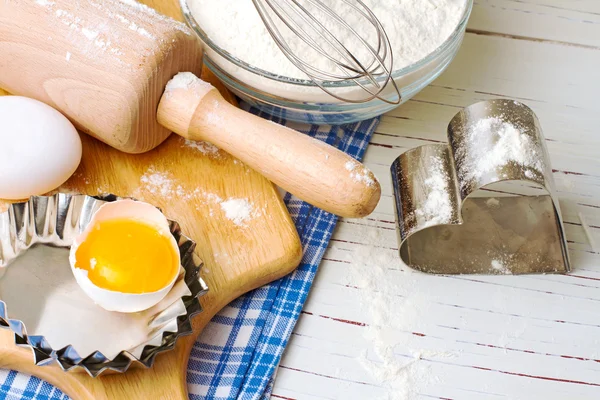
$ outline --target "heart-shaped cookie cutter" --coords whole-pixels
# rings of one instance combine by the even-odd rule
[[[448,144],[425,145],[405,152],[394,161],[391,168],[400,256],[409,267],[425,272],[443,274],[496,274],[563,273],[571,270],[565,234],[547,149],[539,122],[533,111],[522,103],[510,100],[498,99],[474,104],[457,113],[448,126]],[[477,197],[475,191],[484,196]]]

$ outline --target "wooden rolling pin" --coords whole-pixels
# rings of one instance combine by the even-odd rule
[[[373,174],[361,164],[339,150],[298,132],[267,121],[236,108],[224,100],[216,90],[190,73],[179,75],[166,85],[177,73],[187,71],[199,74],[202,51],[197,39],[187,27],[132,0],[2,0],[0,4],[0,86],[12,93],[38,99],[60,110],[81,130],[120,150],[131,153],[145,152],[159,145],[172,131],[190,140],[206,140],[225,150],[296,196],[329,212],[348,217],[362,217],[372,212],[380,197],[380,186]]]

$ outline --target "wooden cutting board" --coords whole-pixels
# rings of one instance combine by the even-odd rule
[[[35,367],[30,350],[16,347],[10,330],[0,330],[0,367],[13,369],[35,375],[57,386],[74,399],[90,400],[117,399],[187,399],[186,374],[189,354],[197,336],[214,315],[229,302],[244,293],[287,274],[299,264],[302,254],[302,250],[298,235],[288,213],[273,184],[224,152],[204,143],[187,144],[183,138],[172,134],[162,145],[151,152],[139,155],[121,153],[86,135],[82,135],[83,147],[83,160],[77,172],[59,190],[89,194],[111,193],[138,198],[160,207],[168,217],[177,220],[185,233],[198,243],[196,252],[206,262],[201,274],[211,291],[200,299],[204,311],[193,320],[194,334],[180,339],[173,351],[159,355],[153,368],[131,370],[124,374],[104,376],[94,379],[82,373],[65,373],[57,366]],[[219,202],[230,198],[245,199],[252,205],[253,213],[242,227],[227,217]],[[177,0],[148,0],[144,2],[162,13],[181,20]],[[0,211],[4,210],[8,203],[0,203]],[[204,72],[204,79],[214,80]]]

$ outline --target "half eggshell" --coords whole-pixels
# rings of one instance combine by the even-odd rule
[[[76,237],[70,249],[69,259],[72,271],[77,282],[83,291],[98,305],[106,310],[127,313],[143,311],[157,304],[169,293],[182,269],[181,264],[175,272],[169,283],[163,288],[157,291],[137,294],[114,291],[102,288],[93,283],[89,278],[86,270],[76,267],[76,252],[80,244],[84,242],[91,231],[99,222],[118,219],[131,219],[146,223],[154,227],[162,234],[169,238],[174,253],[179,260],[179,249],[175,240],[170,231],[167,219],[156,207],[144,202],[129,200],[120,200],[103,204],[96,212],[83,232]]]

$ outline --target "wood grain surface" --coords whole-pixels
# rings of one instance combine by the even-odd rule
[[[50,105],[62,112],[81,130],[120,150],[131,153],[141,153],[152,149],[164,141],[171,132],[156,121],[156,109],[167,82],[179,71],[200,72],[202,51],[197,38],[180,23],[160,16],[149,8],[114,0],[87,0],[46,2],[30,1],[5,1],[0,4],[0,86],[12,93],[34,98]],[[173,3],[165,1],[166,8]]]
[[[122,196],[132,196],[160,207],[168,217],[179,221],[183,231],[198,243],[197,252],[206,264],[201,274],[211,291],[200,299],[205,311],[193,320],[194,334],[180,339],[175,350],[159,355],[153,369],[137,369],[121,375],[114,375],[93,379],[81,373],[64,373],[57,367],[36,367],[32,365],[32,356],[28,350],[15,347],[10,331],[0,330],[0,366],[27,372],[43,378],[62,389],[74,399],[96,400],[113,399],[187,399],[186,371],[189,353],[197,335],[217,311],[241,294],[287,274],[299,263],[302,251],[297,233],[285,206],[272,183],[223,151],[204,143],[189,143],[180,137],[173,135],[157,148],[147,153],[136,155],[122,153],[86,135],[82,135],[83,147],[83,160],[77,172],[59,190],[89,194],[112,193]],[[245,226],[239,226],[227,217],[218,200],[245,199],[252,205],[253,213]],[[163,13],[179,17],[177,1],[146,2]],[[224,91],[224,95],[233,101],[230,95]]]
[[[410,101],[383,117],[363,160],[382,182],[382,201],[368,220],[341,219],[277,374],[272,398],[293,400],[436,399],[472,400],[503,399],[537,400],[600,399],[600,253],[589,244],[578,216],[579,212],[590,227],[596,243],[600,243],[600,77],[600,3],[596,0],[476,0],[462,48],[446,72]],[[540,119],[550,153],[574,269],[569,275],[502,277],[469,276],[441,277],[409,272],[399,261],[388,167],[402,151],[424,144],[446,142],[446,125],[460,109],[475,102],[499,97],[516,99],[530,106]],[[368,268],[380,272],[381,280],[394,288],[390,295],[350,277]],[[378,304],[370,298],[397,304],[395,311],[387,316],[394,326],[383,330]],[[397,367],[395,376],[387,380],[376,371],[390,365]],[[371,257],[366,266],[357,259]]]

